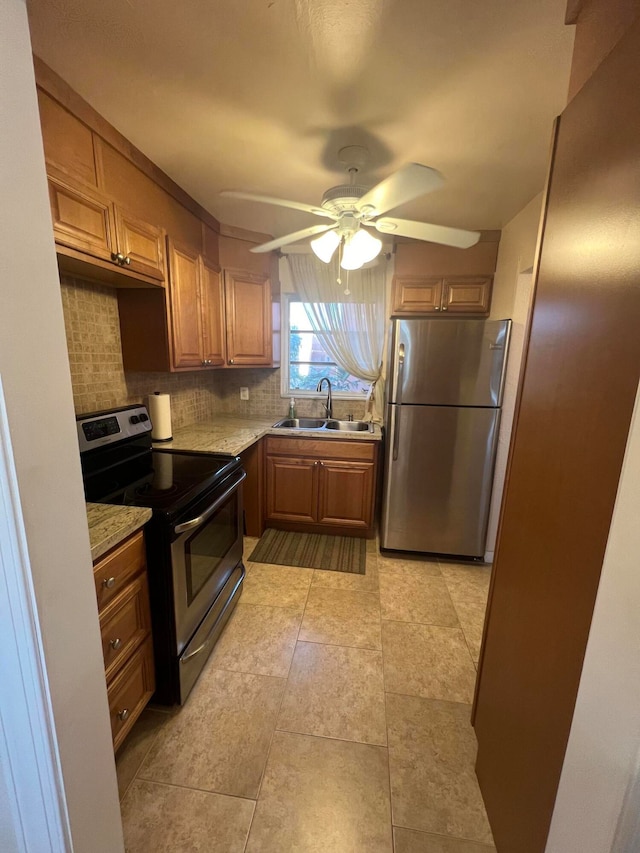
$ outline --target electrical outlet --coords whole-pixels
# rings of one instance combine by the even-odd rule
[[[241,387],[240,390],[240,399],[244,401],[250,400],[249,399],[249,391],[248,387]]]

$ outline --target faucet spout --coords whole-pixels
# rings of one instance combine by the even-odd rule
[[[323,405],[325,409],[327,418],[330,419],[333,417],[332,402],[332,390],[331,383],[328,377],[322,377],[318,383],[316,390],[321,393],[323,383],[326,382],[327,384],[327,396],[326,401]]]

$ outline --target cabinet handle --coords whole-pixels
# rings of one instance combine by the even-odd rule
[[[443,306],[442,309],[444,311],[448,310],[447,309],[447,306]]]
[[[126,265],[126,266],[130,265],[131,261],[130,257],[128,256],[124,256],[121,262],[122,265]]]
[[[439,311],[440,310],[440,306],[434,306],[435,311]]]
[[[116,582],[116,578],[112,576],[107,579],[103,579],[102,584],[104,588],[111,589],[113,588]]]
[[[234,359],[229,359],[228,363],[231,365],[235,364],[234,363]]]
[[[115,651],[116,651],[120,649],[122,645],[122,641],[119,637],[110,641],[110,647]]]
[[[123,722],[129,717],[129,709],[125,708],[120,711],[119,711],[117,715],[119,719]]]

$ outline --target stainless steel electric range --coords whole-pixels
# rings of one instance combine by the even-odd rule
[[[149,507],[154,514],[145,529],[157,686],[154,701],[164,704],[184,703],[240,596],[245,570],[242,561],[243,522],[242,483],[246,476],[239,459],[230,455],[152,449],[151,424],[146,407],[137,405],[78,416],[77,423],[86,500],[90,502]]]

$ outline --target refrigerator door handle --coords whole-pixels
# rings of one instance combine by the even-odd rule
[[[400,343],[398,347],[398,356],[397,381],[396,398],[395,402],[400,406],[402,402],[403,386],[404,376],[405,354],[405,347],[404,343]]]
[[[399,449],[400,426],[401,414],[401,406],[397,405],[393,407],[393,424],[392,429],[393,433],[392,454],[392,460],[395,461],[398,459]]]

